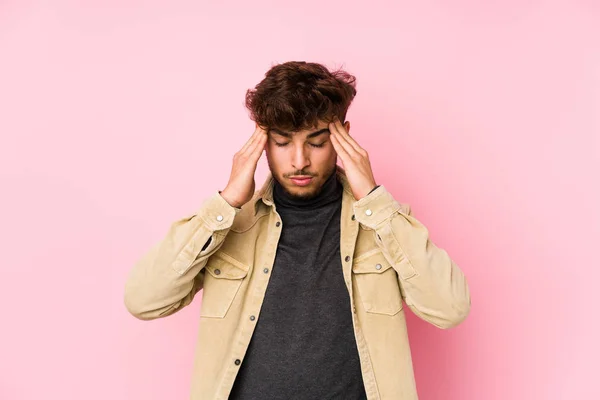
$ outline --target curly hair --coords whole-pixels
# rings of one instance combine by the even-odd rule
[[[320,64],[301,61],[292,61],[276,65],[266,72],[265,77],[256,87],[246,92],[245,104],[250,113],[250,118],[260,126],[266,128],[275,127],[282,130],[293,132],[316,127],[320,121],[330,122],[335,115],[343,122],[349,107],[356,94],[356,78],[343,70],[330,71],[324,66]]]

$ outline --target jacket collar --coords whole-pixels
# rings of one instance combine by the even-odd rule
[[[273,206],[273,197],[274,179],[270,171],[262,187],[257,193],[257,198],[254,205],[254,215],[256,215],[262,203],[268,207]],[[353,202],[354,199],[349,182],[348,182],[345,171],[340,165],[336,165],[336,174],[338,179],[342,184],[344,191],[343,197],[351,196],[350,197]]]

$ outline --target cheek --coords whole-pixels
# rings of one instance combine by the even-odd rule
[[[275,170],[279,170],[279,166],[284,158],[284,157],[280,148],[270,143],[265,147],[265,154],[270,168]]]
[[[311,155],[311,163],[314,169],[318,169],[322,172],[330,169],[332,164],[335,164],[337,159],[335,151],[331,150],[331,151],[324,149],[320,149],[320,151],[313,151]]]
[[[331,162],[331,160],[336,160],[337,158],[337,153],[336,153],[334,148],[330,145],[327,149],[323,149],[323,150],[319,156],[324,162]]]
[[[274,159],[281,158],[281,149],[274,144],[269,142],[266,147],[265,150],[266,150],[266,154],[270,159]]]

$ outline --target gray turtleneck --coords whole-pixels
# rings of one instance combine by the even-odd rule
[[[343,189],[334,172],[326,181],[320,194],[311,200],[300,200],[290,197],[276,180],[273,193],[276,209],[282,220],[282,230],[270,279],[255,330],[229,398],[236,400],[297,400],[330,399],[357,400],[366,399],[353,328],[349,295],[343,277],[339,245],[341,204]]]

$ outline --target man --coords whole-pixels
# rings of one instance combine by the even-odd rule
[[[203,289],[199,334],[192,383],[191,399],[400,399],[417,399],[403,303],[421,318],[441,328],[453,327],[466,318],[470,308],[470,294],[465,276],[445,252],[430,241],[427,229],[413,216],[408,205],[397,202],[383,185],[376,185],[367,152],[349,135],[350,123],[344,119],[355,94],[355,78],[342,70],[331,72],[318,63],[290,62],[274,66],[254,89],[247,92],[246,103],[257,130],[235,156],[228,184],[208,198],[195,214],[174,223],[163,240],[153,247],[133,268],[126,284],[125,301],[128,310],[139,319],[149,320],[170,315],[189,304],[197,292]],[[255,169],[264,150],[272,173],[259,191],[255,192]]]

